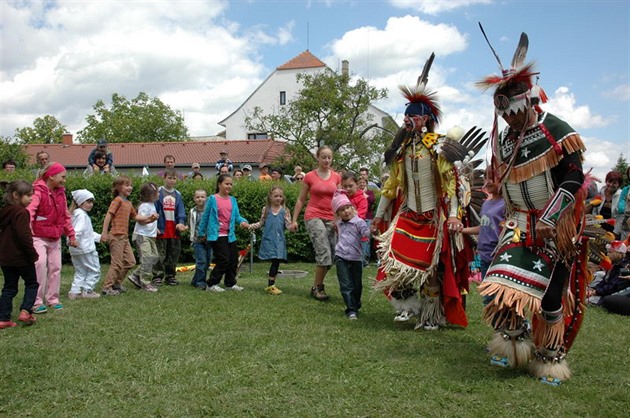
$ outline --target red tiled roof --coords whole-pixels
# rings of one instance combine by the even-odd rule
[[[307,50],[299,55],[278,67],[277,66],[277,70],[300,69],[309,68],[313,68],[326,67],[326,64],[312,54]]]
[[[235,163],[242,165],[247,163],[257,165],[263,162],[271,164],[284,153],[285,143],[271,140],[228,140],[224,141],[155,142],[141,143],[109,143],[108,147],[113,154],[115,166],[120,168],[129,167],[158,166],[162,167],[164,155],[174,155],[177,167],[185,166],[189,167],[194,162],[199,162],[203,166],[213,166],[220,157],[220,150],[228,150],[228,157]],[[30,156],[30,163],[35,165],[35,155],[42,150],[50,154],[50,161],[58,162],[69,168],[86,167],[89,154],[96,144],[74,144],[70,145],[54,144],[33,144],[25,146],[26,151]]]

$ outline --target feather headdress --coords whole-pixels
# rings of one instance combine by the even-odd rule
[[[435,123],[439,123],[442,116],[441,110],[437,102],[437,97],[436,92],[430,91],[427,87],[429,72],[435,57],[433,52],[426,62],[415,86],[407,86],[401,85],[399,87],[403,95],[408,101],[405,114],[428,115]]]

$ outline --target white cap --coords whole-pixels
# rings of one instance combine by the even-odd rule
[[[95,200],[93,193],[86,189],[79,189],[71,192],[74,201],[80,206],[86,201],[89,200]]]

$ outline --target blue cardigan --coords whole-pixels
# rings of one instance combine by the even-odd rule
[[[217,241],[219,234],[219,230],[218,209],[215,195],[211,195],[206,202],[206,206],[199,225],[198,234],[198,238],[206,237],[207,241]],[[232,207],[228,236],[228,242],[232,242],[236,241],[235,226],[237,220],[239,224],[248,221],[240,215],[239,209],[236,199],[232,196],[230,196]]]

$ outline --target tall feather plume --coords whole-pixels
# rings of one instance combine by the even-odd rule
[[[504,68],[498,55],[492,46],[487,36],[483,27],[479,21],[478,23],[481,31],[486,41],[494,55],[497,61],[502,72],[503,72]]]
[[[433,62],[435,57],[435,53],[433,51],[432,53],[427,61],[426,61],[421,74],[418,78],[417,85],[418,88],[422,85],[426,86],[428,82],[428,75]]]
[[[514,54],[511,64],[511,69],[514,70],[521,67],[525,60],[527,54],[528,48],[528,37],[526,33],[522,32],[520,37],[519,42]]]

